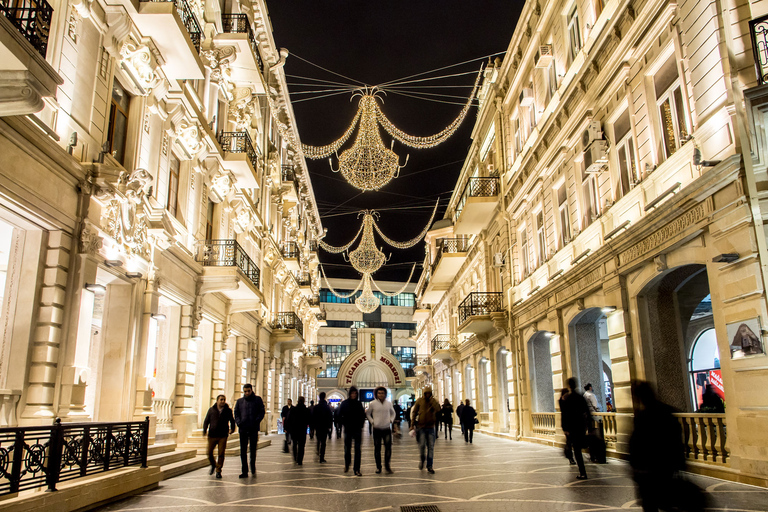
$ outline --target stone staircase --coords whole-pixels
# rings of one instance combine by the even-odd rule
[[[168,479],[207,466],[208,464],[204,449],[201,456],[195,448],[180,447],[175,443],[176,433],[175,429],[166,431],[157,431],[155,439],[155,443],[148,447],[148,466],[159,466],[162,474],[162,480]]]
[[[205,455],[207,448],[207,439],[203,436],[202,429],[196,429],[189,437],[186,442],[181,445],[185,449],[196,449],[198,455]],[[228,456],[239,456],[240,452],[239,432],[235,432],[228,437],[225,453]],[[271,445],[271,439],[262,439],[263,433],[261,435],[256,449],[262,449],[267,446]]]

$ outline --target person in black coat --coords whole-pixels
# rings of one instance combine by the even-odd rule
[[[475,421],[477,414],[474,408],[470,404],[470,400],[465,398],[465,402],[462,408],[460,420],[464,431],[465,442],[472,444]]]
[[[356,476],[362,476],[360,469],[361,465],[361,449],[362,429],[366,420],[366,415],[365,410],[362,404],[358,399],[358,391],[356,387],[352,386],[349,391],[349,397],[341,403],[339,412],[340,416],[340,423],[343,425],[345,433],[344,443],[345,457],[345,473],[348,472],[350,464],[352,461],[351,452],[352,442],[355,442],[354,472]]]
[[[465,433],[464,428],[464,424],[462,420],[462,413],[464,406],[464,402],[459,400],[459,404],[456,408],[456,414],[459,421],[460,426],[461,430],[461,434],[464,435]]]
[[[243,387],[243,397],[237,400],[234,409],[234,418],[239,430],[240,442],[240,451],[242,471],[239,477],[245,479],[248,475],[248,453],[250,450],[250,471],[254,476],[256,473],[255,462],[259,430],[261,422],[265,415],[265,408],[262,399],[254,393],[251,383],[246,383]]]
[[[336,439],[342,438],[341,437],[342,426],[340,416],[340,403],[333,408],[333,419],[336,432]]]
[[[445,437],[446,439],[450,438],[452,440],[453,413],[453,408],[448,399],[445,399],[441,411],[441,420],[445,427]]]
[[[216,473],[216,478],[222,478],[221,472],[225,457],[226,446],[228,435],[234,433],[236,425],[232,410],[226,402],[225,395],[218,395],[216,402],[208,411],[203,423],[203,435],[208,435],[207,454],[211,467],[210,474]],[[214,447],[218,447],[217,453],[218,457],[215,461],[213,457],[213,451]]]
[[[298,398],[298,404],[289,411],[288,422],[290,430],[291,442],[293,446],[293,456],[295,461],[298,465],[302,465],[306,442],[307,430],[311,419],[309,410],[306,406],[304,396]]]
[[[319,395],[319,401],[313,408],[311,417],[313,426],[317,439],[317,452],[319,455],[319,463],[323,463],[327,462],[324,458],[327,439],[330,437],[333,424],[333,414],[326,400],[326,393],[322,391]]]
[[[290,434],[289,418],[292,407],[293,409],[292,400],[288,397],[286,404],[281,411],[281,418],[283,426],[284,436],[285,436],[284,440],[283,453],[289,453],[289,446],[291,441]]]
[[[578,392],[577,387],[576,379],[572,377],[567,380],[569,392],[560,399],[561,415],[561,427],[566,437],[566,441],[572,448],[574,457],[578,466],[579,472],[577,479],[586,479],[587,477],[582,454],[582,450],[585,446],[586,442],[586,433],[591,424],[591,417],[588,405],[583,396]]]

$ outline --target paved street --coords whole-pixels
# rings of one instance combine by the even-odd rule
[[[477,434],[472,445],[465,444],[460,435],[455,435],[452,441],[441,438],[436,442],[434,475],[418,470],[418,448],[414,439],[404,436],[393,443],[393,475],[375,474],[372,439],[364,435],[362,477],[343,472],[343,442],[336,439],[329,441],[326,465],[318,465],[313,444],[309,444],[303,467],[295,466],[290,455],[282,453],[281,436],[270,436],[274,444],[258,452],[258,478],[239,479],[239,460],[233,457],[226,459],[222,480],[217,480],[202,469],[161,483],[160,488],[98,509],[109,512],[143,510],[219,512],[249,510],[350,512],[399,511],[402,505],[435,505],[440,512],[516,510],[520,512],[603,511],[618,509],[639,509],[626,463],[612,460],[606,465],[587,464],[588,481],[576,481],[577,470],[562,457],[560,450],[539,445],[511,441]],[[704,477],[690,476],[708,494],[710,510],[768,511],[768,490]]]

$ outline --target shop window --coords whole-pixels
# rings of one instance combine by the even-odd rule
[[[661,132],[662,148],[662,155],[665,159],[672,155],[689,138],[689,126],[684,99],[682,85],[678,72],[677,62],[673,54],[654,76],[654,87],[659,115],[659,124]]]
[[[569,43],[570,61],[576,60],[575,59],[582,47],[578,10],[576,4],[574,3],[567,17],[567,24]]]
[[[178,217],[178,193],[179,185],[180,161],[173,155],[171,155],[169,167],[169,185],[167,199],[167,209],[172,216]]]
[[[720,398],[724,400],[724,391],[720,363],[720,357],[715,328],[708,328],[699,334],[692,346],[689,371],[691,384],[692,402],[695,410],[700,410],[702,405],[702,396],[707,385],[711,385]]]
[[[130,101],[130,96],[120,84],[117,80],[114,80],[111,100],[107,138],[108,145],[110,154],[120,163],[124,165],[125,155],[125,149],[127,133],[128,117]]]
[[[625,110],[613,125],[614,143],[617,152],[618,174],[618,183],[616,189],[616,194],[617,198],[623,197],[639,180],[635,155],[634,140],[631,131],[630,119],[628,110]]]
[[[560,247],[563,247],[571,241],[571,234],[570,215],[567,197],[567,187],[564,182],[557,190],[558,207],[560,227]]]

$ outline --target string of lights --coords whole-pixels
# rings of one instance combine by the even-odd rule
[[[369,274],[365,274],[361,282],[363,282],[363,292],[355,301],[357,308],[364,313],[373,313],[380,305],[380,300],[372,293],[371,284],[372,279]]]
[[[338,247],[330,245],[325,242],[321,239],[319,241],[319,246],[327,252],[334,254],[338,254],[347,251],[357,239],[364,228],[364,224],[361,224],[360,228],[351,241],[347,244]]]
[[[403,287],[399,290],[393,293],[389,293],[384,291],[373,281],[373,283],[377,290],[383,295],[389,297],[394,297],[404,292],[407,287],[410,283],[410,281],[415,271],[416,265],[414,264],[408,278],[405,283]]]
[[[350,125],[341,137],[332,143],[324,146],[312,146],[301,144],[302,151],[307,158],[312,159],[318,159],[325,158],[337,152],[337,151],[351,136],[362,114],[362,110],[359,109]]]
[[[355,270],[364,275],[369,275],[374,273],[379,270],[386,260],[384,253],[377,248],[373,236],[373,226],[374,222],[372,213],[366,211],[364,215],[363,228],[363,233],[361,241],[357,248],[349,253],[349,261]]]
[[[343,299],[351,298],[353,296],[358,292],[363,284],[363,281],[361,280],[357,287],[350,293],[345,295],[346,294],[341,294],[336,291],[330,284],[325,274],[324,269],[322,265],[320,265],[320,269],[322,274],[322,276],[325,281],[327,288],[337,297]]]
[[[406,249],[414,246],[423,239],[433,222],[439,203],[439,199],[436,203],[431,216],[426,225],[419,235],[405,242],[398,242],[391,239],[384,234],[378,224],[374,222],[374,226],[377,232],[388,245],[400,249]]]

